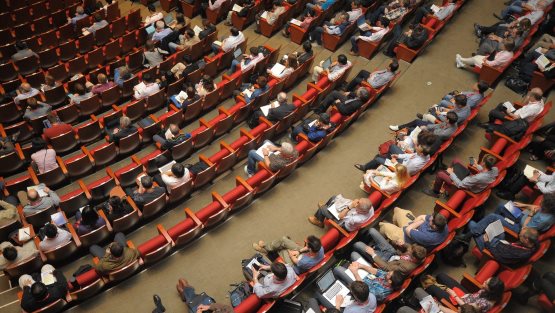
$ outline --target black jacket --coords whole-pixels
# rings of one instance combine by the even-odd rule
[[[116,133],[111,133],[109,136],[109,141],[117,143],[119,143],[119,140],[128,136],[138,131],[136,127],[131,125],[131,126],[128,127],[124,129],[118,129],[120,130]]]
[[[53,273],[57,281],[51,285],[47,285],[48,296],[45,299],[36,301],[31,293],[31,288],[26,286],[23,290],[23,295],[21,301],[21,307],[27,312],[32,312],[42,308],[60,299],[64,299],[67,292],[67,281],[65,277],[61,271],[57,270]],[[40,274],[33,275],[33,279],[36,281],[41,281]]]
[[[272,122],[277,122],[283,119],[291,113],[296,109],[296,106],[292,104],[287,103],[283,104],[282,104],[278,107],[269,109],[267,119]]]
[[[423,31],[418,34],[417,35],[414,31],[410,36],[406,37],[404,44],[409,48],[415,50],[421,47],[428,38],[429,32],[428,34],[428,30],[424,28]]]
[[[344,116],[348,116],[352,114],[358,110],[363,104],[363,103],[360,99],[356,98],[351,98],[349,99],[336,105],[336,106],[339,112]]]

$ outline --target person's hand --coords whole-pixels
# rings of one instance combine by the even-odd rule
[[[43,189],[44,192],[47,193],[51,190],[49,188],[45,186]]]
[[[538,181],[541,174],[538,170],[534,170],[533,173],[533,175],[530,180],[536,182]]]
[[[526,204],[519,202],[515,202],[517,201],[513,202],[514,205],[518,207],[522,207],[526,206]]]
[[[367,253],[371,255],[375,253],[375,251],[372,247],[368,246],[367,246],[365,250]]]
[[[210,309],[210,307],[211,306],[202,304],[198,306],[197,309],[196,313],[201,313],[205,311]]]
[[[448,288],[446,289],[445,289],[448,294],[453,297],[456,297],[457,295],[454,290],[453,290],[449,288]]]
[[[336,298],[335,302],[336,306],[336,307],[340,307],[344,300],[344,297],[341,295],[337,295]]]
[[[253,277],[254,280],[258,278],[257,277],[259,276],[259,271],[256,269],[254,268],[252,269]]]
[[[336,99],[334,103],[336,104],[340,104],[341,102],[341,100],[337,99],[337,101]]]
[[[115,127],[117,128],[114,128],[113,133],[114,134],[115,134],[119,132],[119,128]]]
[[[359,269],[360,266],[358,262],[353,262],[349,265],[348,269],[352,272],[354,273],[355,272]]]
[[[546,150],[544,153],[544,154],[547,158],[552,159],[555,157],[555,149],[551,149],[553,150]]]
[[[269,150],[267,148],[263,148],[262,151],[263,155],[265,156],[269,155]]]
[[[23,286],[27,286],[30,287],[33,283],[34,282],[32,278],[31,277],[28,277],[24,278],[22,282]]]
[[[446,169],[446,172],[450,174],[454,174],[454,171],[452,167],[450,167]]]
[[[294,250],[288,250],[288,253],[290,257],[298,257],[300,253],[298,251]]]
[[[490,238],[488,238],[490,237],[486,234],[483,235],[483,240],[486,242],[488,242]]]
[[[533,216],[541,210],[541,207],[539,206],[532,206],[534,207],[530,208],[530,216]]]

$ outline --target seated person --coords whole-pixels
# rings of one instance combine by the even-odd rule
[[[429,33],[426,28],[419,24],[415,26],[409,26],[409,30],[403,33],[400,23],[393,28],[393,34],[386,48],[383,52],[386,56],[390,57],[394,57],[395,55],[394,49],[401,44],[402,44],[409,48],[409,49],[416,50],[420,49],[427,40],[429,35]]]
[[[414,152],[410,153],[394,154],[389,154],[389,160],[394,164],[398,163],[398,160],[402,160],[401,163],[403,165],[407,168],[409,175],[412,176],[419,172],[430,159],[429,149],[428,147],[417,144]],[[365,164],[355,164],[355,168],[365,172],[370,169],[377,169],[381,165],[385,165],[387,159],[381,155],[377,155],[374,159]]]
[[[415,218],[410,210],[405,210],[395,206],[392,220],[394,224],[386,222],[380,222],[380,233],[390,240],[396,245],[401,246],[405,244],[409,244],[416,243],[424,247],[429,251],[433,250],[437,246],[443,243],[449,234],[449,230],[447,224],[447,220],[442,214],[436,213],[432,215],[421,215]]]
[[[467,104],[467,98],[464,94],[459,94],[454,97],[454,107],[445,107],[438,105],[431,107],[428,112],[422,116],[422,120],[434,123],[437,123],[441,121],[445,122],[447,119],[447,113],[452,112],[456,113],[457,117],[456,123],[460,125],[467,120],[471,112],[471,108]]]
[[[95,209],[89,206],[85,206],[82,211],[78,210],[75,215],[75,220],[77,221],[73,225],[78,235],[82,236],[105,225],[106,225],[106,221],[101,217]],[[101,209],[103,207],[98,207]]]
[[[378,70],[371,73],[365,70],[361,70],[351,81],[347,86],[347,90],[352,91],[359,86],[362,81],[367,81],[373,89],[377,89],[385,85],[391,81],[395,76],[395,74],[399,67],[399,63],[396,59],[392,59],[386,69],[382,70]]]
[[[423,247],[415,243],[403,246],[405,251],[403,252],[394,248],[375,228],[371,228],[367,231],[367,244],[360,241],[355,243],[353,247],[356,252],[367,261],[374,264],[379,268],[385,271],[397,271],[406,276],[410,274],[413,270],[423,262],[427,254],[427,250]],[[352,255],[352,260],[356,261],[359,258]],[[373,243],[373,247],[369,246]]]
[[[11,266],[15,266],[23,261],[40,254],[36,248],[34,241],[31,240],[21,246],[15,246],[11,243],[7,241],[0,243],[0,250],[3,252],[0,256],[0,270],[3,270],[7,267]]]
[[[126,237],[122,232],[115,234],[114,241],[105,249],[97,245],[92,245],[89,249],[91,254],[99,259],[98,263],[94,264],[93,266],[100,275],[107,275],[111,272],[122,268],[132,263],[140,257],[139,251],[133,248],[128,248]]]
[[[493,53],[499,51],[499,44],[504,40],[509,38],[513,40],[515,44],[515,49],[519,48],[527,37],[528,37],[531,26],[530,20],[526,18],[518,22],[514,27],[510,27],[500,33],[490,33],[489,35],[485,35],[481,38],[479,46],[475,54],[482,55],[488,55]]]
[[[188,75],[198,70],[199,68],[197,63],[193,61],[192,57],[188,54],[184,54],[182,58],[182,61],[177,63],[171,68],[170,72],[174,75],[175,79],[186,78],[188,77]]]
[[[273,262],[269,267],[270,273],[259,280],[259,271],[255,269],[253,271],[253,293],[258,297],[264,299],[273,298],[277,298],[288,288],[295,283],[297,279],[297,275],[292,267],[289,265],[284,264],[280,262]],[[261,266],[260,269],[268,269],[267,266]]]
[[[209,35],[213,33],[217,30],[215,25],[211,23],[208,19],[204,18],[201,19],[201,25],[198,27],[203,30],[201,30],[198,35],[199,39],[202,40],[208,36]]]
[[[444,171],[441,171],[436,174],[436,177],[432,188],[428,188],[423,191],[428,195],[438,198],[442,187],[445,188],[446,193],[449,194],[449,191],[454,187],[458,189],[467,190],[476,194],[480,193],[486,189],[497,178],[499,171],[497,167],[495,167],[497,161],[493,156],[489,155],[484,156],[481,164],[476,164],[477,173],[473,174],[468,170],[466,166],[457,159],[453,160],[451,166]]]
[[[336,107],[340,114],[344,116],[348,116],[354,113],[365,103],[370,99],[370,93],[367,88],[363,87],[359,87],[355,92],[344,92],[336,90],[327,95],[321,102],[319,106],[314,109],[314,112],[318,114],[321,113],[326,112],[330,115],[332,105]]]
[[[466,98],[462,95],[457,95],[459,103],[458,108],[462,109],[457,113],[456,109],[448,110],[444,110],[448,112],[442,112],[443,108],[436,106],[429,110],[435,110],[435,115],[429,114],[422,115],[417,113],[418,118],[411,121],[407,123],[398,125],[390,125],[389,129],[393,131],[398,131],[407,128],[410,134],[416,127],[427,128],[433,130],[437,129],[437,126],[434,126],[434,123],[442,121],[443,125],[452,124],[456,126],[460,123],[459,121],[463,122],[467,118],[470,111],[464,110],[466,106]],[[452,133],[447,135],[448,136],[443,135],[444,140],[449,138]],[[449,123],[448,114],[450,113],[452,118]],[[458,113],[462,113],[462,120]],[[437,120],[435,116],[438,116]],[[442,124],[435,124],[438,125],[442,125]]]
[[[488,117],[489,118],[487,123],[483,124],[483,126],[487,126],[487,124],[493,124],[497,120],[506,121],[510,119],[524,119],[530,123],[535,120],[535,118],[544,110],[543,91],[537,87],[530,90],[522,103],[522,107],[513,112],[509,112],[502,102],[495,108],[489,112]]]
[[[555,273],[551,271],[545,273],[536,279],[533,283],[533,289],[541,294],[545,295],[550,302],[555,301]]]
[[[102,209],[109,221],[112,222],[117,219],[122,217],[134,211],[131,206],[126,200],[121,198],[117,196],[112,196],[102,205]]]
[[[309,40],[316,43],[316,44],[321,46],[323,43],[323,33],[325,32],[331,35],[341,36],[345,31],[350,24],[351,24],[348,19],[349,15],[345,12],[339,12],[333,20],[333,22],[324,22],[324,25],[315,27],[309,34]]]
[[[98,84],[94,85],[90,91],[94,94],[101,94],[105,91],[117,85],[115,82],[113,82],[109,81],[106,75],[101,73],[97,75]]]
[[[401,190],[406,183],[410,178],[410,176],[405,166],[401,164],[397,163],[394,167],[394,172],[386,171],[382,171],[371,169],[372,170],[367,170],[363,177],[363,181],[361,184],[361,189],[366,190],[364,186],[371,186],[373,181],[377,186],[378,184],[380,190],[390,195],[397,192]],[[376,183],[377,177],[383,177],[379,179],[380,183]]]
[[[255,84],[242,84],[241,89],[243,92],[238,93],[243,96],[247,104],[249,104],[258,97],[270,89],[270,87],[268,84],[268,79],[267,77],[263,75],[259,75],[257,79]],[[250,96],[243,91],[247,90],[251,93]]]
[[[259,120],[260,117],[265,116],[271,123],[276,123],[282,120],[296,110],[297,107],[293,103],[288,103],[287,98],[287,94],[284,92],[280,92],[277,96],[276,100],[270,102],[270,107],[267,112],[267,116],[260,108],[255,109],[251,115],[248,119],[248,124],[250,128],[254,128],[260,123]]]
[[[378,8],[371,11],[369,10],[366,15],[370,25],[374,25],[380,18],[385,17],[392,22],[404,16],[408,11],[413,6],[417,5],[417,1],[413,0],[406,1],[398,0],[390,0],[385,3],[380,5]]]
[[[361,281],[354,281],[349,286],[350,292],[353,302],[345,306],[343,312],[346,313],[373,313],[377,307],[377,300],[375,295],[370,290],[368,285]],[[335,304],[330,303],[321,293],[317,293],[316,296],[318,302],[327,308],[326,312],[341,312],[342,306],[346,298],[340,295],[336,296]]]
[[[330,81],[334,81],[340,78],[347,69],[351,67],[351,63],[344,54],[339,54],[336,61],[331,63],[329,67],[326,69],[323,68],[324,61],[320,62],[319,66],[314,66],[312,76],[313,83],[317,83],[321,76],[326,76]]]
[[[92,92],[88,91],[84,85],[80,83],[76,83],[74,86],[74,93],[72,94],[67,94],[70,99],[70,104],[74,104],[76,105],[80,104],[80,102],[88,99],[92,97],[93,96]]]
[[[402,286],[405,278],[403,274],[399,271],[390,271],[388,272],[368,265],[367,266],[356,261],[363,257],[356,252],[353,252],[351,256],[352,261],[348,268],[348,269],[342,266],[336,266],[333,270],[336,277],[347,284],[349,284],[355,281],[361,281],[368,285],[370,293],[374,295],[378,303],[382,302],[394,291]],[[370,273],[365,276],[361,277],[358,272],[360,269]],[[347,273],[349,270],[353,275],[355,279],[351,279]]]
[[[121,88],[123,85],[124,81],[128,80],[134,77],[133,72],[132,74],[127,66],[121,66],[123,67],[116,68],[114,71],[114,82],[118,84]]]
[[[260,34],[260,22],[259,22],[263,13],[266,13],[266,17],[265,19],[268,25],[272,25],[275,24],[281,14],[285,13],[286,10],[281,0],[275,0],[272,2],[272,6],[270,10],[261,12],[257,14],[255,20],[256,20],[256,24],[255,33]]]
[[[0,226],[4,226],[5,225],[10,224],[15,221],[19,221],[19,217],[18,213],[17,208],[13,203],[15,199],[12,198],[14,197],[7,198],[6,196],[5,200],[3,195],[1,198],[0,196]],[[0,192],[3,192],[2,188],[0,188]],[[17,200],[16,199],[15,204],[17,204]]]
[[[290,136],[292,140],[297,141],[297,136],[301,133],[305,134],[312,143],[316,143],[323,139],[328,133],[332,132],[335,128],[335,123],[331,122],[330,119],[329,114],[325,113],[319,113],[316,119],[312,119],[306,120],[302,123],[294,127],[292,127],[291,136]]]
[[[23,116],[24,119],[27,120],[37,119],[38,118],[46,115],[51,111],[52,107],[46,103],[37,101],[37,99],[33,97],[29,97],[31,98],[26,99],[27,107]]]
[[[243,54],[243,58],[240,61],[236,59],[232,60],[231,66],[228,72],[229,75],[232,75],[239,68],[243,73],[254,67],[256,64],[264,59],[264,55],[255,45],[249,49],[250,54]]]
[[[23,207],[23,211],[25,216],[40,212],[49,208],[58,206],[60,202],[60,198],[55,191],[51,190],[47,187],[43,187],[43,191],[48,195],[41,197],[35,189],[30,189],[26,191],[19,191],[17,194],[19,201]]]
[[[521,265],[525,262],[537,251],[539,244],[538,238],[539,234],[535,228],[523,227],[519,233],[519,237],[517,242],[509,242],[505,240],[505,232],[493,238],[489,238],[485,232],[485,228],[481,229],[480,225],[476,224],[469,224],[471,237],[473,238],[479,250],[482,251],[487,248],[492,255],[494,260],[503,265],[512,266],[516,266]]]
[[[17,95],[13,100],[14,100],[15,104],[19,105],[20,103],[21,102],[34,97],[40,94],[40,92],[38,89],[34,88],[28,83],[22,83],[16,91]]]
[[[61,299],[64,301],[67,293],[67,281],[61,270],[55,270],[53,266],[47,264],[42,266],[41,273],[36,273],[32,276],[27,274],[20,277],[19,281],[23,292],[21,300],[21,308],[27,312],[34,312],[48,306],[48,305]],[[54,282],[43,281],[42,275],[52,275]]]
[[[259,155],[256,150],[250,150],[248,154],[248,159],[247,164],[244,169],[246,174],[250,177],[255,173],[257,167],[257,163],[263,161],[267,167],[268,166],[271,171],[276,172],[295,160],[298,156],[298,152],[291,143],[283,142],[280,148],[269,141],[265,141],[264,143],[270,143],[268,147],[262,149],[263,156]],[[279,152],[281,153],[274,153]]]
[[[109,25],[109,23],[103,18],[102,14],[96,14],[93,15],[95,21],[90,27],[84,28],[83,27],[82,31],[85,36],[87,33],[91,33],[95,34],[96,31],[100,29]]]
[[[76,9],[74,17],[66,19],[68,20],[68,23],[72,23],[74,26],[77,22],[77,21],[82,19],[88,16],[85,12],[83,6],[77,6]]]
[[[306,4],[306,10],[310,10],[314,11],[317,7],[320,11],[324,11],[328,9],[334,2],[335,4],[335,0],[313,0]]]
[[[180,278],[176,287],[182,301],[186,303],[194,303],[196,298],[202,295],[197,294],[194,287],[190,286],[187,280],[183,278]],[[219,303],[212,303],[208,305],[206,304],[200,303],[195,307],[194,305],[191,309],[191,313],[200,313],[204,312],[209,313],[229,313],[233,312],[233,308],[228,305],[226,305]],[[165,312],[165,307],[162,311],[160,312]]]
[[[245,37],[243,33],[236,28],[231,26],[230,31],[230,36],[222,40],[221,41],[221,46],[215,43],[212,43],[211,47],[214,54],[218,54],[220,51],[227,52],[236,49],[239,45],[245,41]]]
[[[158,185],[162,187],[166,187],[169,194],[171,189],[189,181],[192,177],[188,169],[184,167],[184,165],[180,163],[176,163],[172,165],[171,170],[155,175],[154,179]]]
[[[170,51],[169,52],[173,54],[177,51],[186,50],[190,49],[192,46],[200,42],[200,40],[192,29],[188,28],[189,29],[186,29],[183,35],[179,35],[179,43],[172,42],[168,43],[168,46]]]
[[[437,276],[437,282],[447,287],[445,290],[435,285],[428,287],[426,291],[438,300],[444,299],[451,303],[453,299],[458,306],[469,305],[477,309],[477,312],[485,313],[501,301],[505,288],[503,281],[497,277],[492,277],[486,280],[483,285],[478,291],[473,293],[467,292],[466,288],[448,275],[444,273],[439,273]]]
[[[551,65],[555,62],[555,49],[538,47],[537,49],[542,51],[532,50],[525,54],[524,59],[520,62],[517,74],[513,76],[511,80],[513,84],[508,84],[509,88],[518,93],[525,93],[528,89],[529,85],[532,81],[535,74],[533,73],[538,72],[547,79],[551,79],[555,78],[555,67]],[[543,55],[551,63],[545,67],[539,67],[536,61]],[[514,84],[515,81],[520,84]]]
[[[440,103],[436,105],[445,108],[455,108],[455,97],[460,94],[466,96],[466,106],[472,109],[481,102],[484,97],[485,92],[489,89],[488,83],[484,81],[479,81],[473,84],[470,91],[464,91],[462,92],[454,91],[446,95],[440,102]]]
[[[56,158],[56,151],[48,146],[45,140],[40,137],[32,138],[31,161],[31,167],[37,172],[41,174],[48,172],[59,167]]]
[[[351,44],[350,55],[356,56],[359,55],[359,50],[357,41],[360,40],[368,42],[377,42],[381,41],[384,36],[390,31],[389,24],[390,26],[390,20],[385,17],[381,17],[376,23],[375,26],[370,26],[370,29],[366,30],[360,30],[360,35],[353,35],[350,39]],[[365,24],[369,25],[368,23]]]
[[[152,36],[152,41],[157,42],[161,41],[172,32],[172,28],[166,28],[165,25],[164,21],[159,20],[155,22],[155,32]]]
[[[531,11],[544,10],[548,4],[548,2],[544,0],[534,1],[509,1],[507,6],[502,10],[500,16],[493,12],[493,16],[501,20],[507,20],[510,16],[515,14],[520,15],[525,11]]]
[[[63,134],[74,131],[73,127],[69,124],[63,123],[59,118],[56,112],[51,112],[47,114],[47,119],[51,126],[43,129],[43,135],[44,139],[50,141],[51,139]]]
[[[64,245],[72,240],[72,235],[66,230],[59,228],[53,223],[49,223],[44,226],[42,230],[43,230],[45,235],[44,239],[40,242],[39,247],[43,252],[52,250],[57,247]]]
[[[301,22],[300,25],[296,25],[306,32],[307,31],[308,31],[310,26],[312,22],[316,16],[316,12],[314,10],[308,9],[300,16],[297,20]],[[291,27],[291,21],[288,22],[287,21],[283,30],[282,29],[282,34],[286,37],[290,37],[290,32],[289,28]]]
[[[140,209],[146,204],[165,194],[165,188],[158,186],[154,186],[152,178],[147,175],[137,177],[137,182],[138,188],[128,188],[125,193],[129,194]]]
[[[555,161],[555,128],[551,128],[544,132],[541,136],[538,141],[534,140],[528,145],[528,150],[531,154],[529,158],[532,161],[536,161],[542,159],[549,161]]]
[[[143,63],[145,66],[150,68],[158,66],[160,63],[164,61],[164,55],[168,55],[170,53],[157,47],[156,46],[153,40],[147,40],[143,54]],[[158,21],[163,22],[164,21]]]
[[[247,17],[249,12],[253,9],[255,5],[259,3],[258,1],[250,0],[238,0],[234,3],[236,4],[241,7],[242,7],[241,11],[237,12],[230,10],[227,15],[225,22],[224,20],[224,25],[228,26],[232,26],[232,19],[233,11],[239,17],[243,18]]]
[[[306,238],[304,247],[297,244],[296,242],[285,236],[280,239],[272,241],[267,246],[264,241],[260,241],[257,243],[253,243],[253,248],[257,251],[263,254],[279,255],[286,264],[290,264],[293,268],[296,274],[300,274],[309,270],[321,261],[324,257],[324,250],[318,237],[310,235]]]
[[[513,39],[509,38],[510,39],[504,39],[502,43],[499,44],[499,50],[494,56],[492,60],[489,60],[489,57],[484,55],[476,55],[469,58],[463,58],[460,54],[456,54],[456,64],[457,68],[465,68],[468,66],[472,67],[477,67],[481,68],[484,64],[496,68],[503,68],[510,63],[513,58],[514,54],[515,44]]]
[[[217,89],[217,85],[209,75],[204,75],[201,79],[195,86],[196,91],[199,96],[203,97]]]
[[[339,222],[340,225],[350,232],[356,231],[374,215],[374,208],[371,202],[368,198],[363,198],[351,200],[345,198],[340,194],[329,199],[326,204],[318,203],[318,209],[314,215],[309,217],[308,219],[310,223],[319,227],[323,228],[325,218]],[[333,205],[337,208],[344,208],[338,213],[339,219],[338,221],[334,216],[327,208]]]
[[[34,58],[39,59],[39,55],[29,48],[27,43],[23,41],[17,41],[15,44],[15,48],[17,52],[11,55],[11,60],[15,62],[31,57],[36,57]]]
[[[119,127],[114,128],[108,135],[108,141],[110,142],[114,142],[118,144],[120,139],[124,138],[138,131],[136,127],[135,126],[131,124],[131,122],[130,118],[126,116],[122,116],[119,120]]]
[[[176,145],[183,142],[191,137],[190,133],[182,133],[178,126],[175,124],[170,124],[167,130],[161,132],[153,136],[153,140],[161,144],[161,149],[165,150],[170,149]]]
[[[312,49],[312,45],[311,45],[310,41],[306,40],[308,41],[303,42],[302,46],[303,50],[302,52],[298,52],[296,51],[292,53],[297,57],[298,64],[301,65],[308,61],[309,59],[313,57],[314,53]]]
[[[207,16],[206,12],[208,8],[209,9],[213,11],[218,10],[222,5],[222,4],[226,2],[228,0],[209,0],[205,2],[202,2],[201,5],[201,12],[200,12],[202,17],[204,18],[208,17]]]
[[[422,22],[422,19],[426,16],[430,16],[440,21],[442,21],[452,14],[456,8],[456,0],[447,0],[444,5],[440,6],[438,11],[434,12],[431,8],[431,4],[419,7],[414,14],[414,18],[410,24],[415,26]]]
[[[267,69],[267,73],[279,79],[284,79],[286,78],[294,72],[299,66],[299,64],[295,55],[294,54],[291,54],[284,56],[282,63],[282,64],[285,68],[279,73],[272,72],[271,69]]]
[[[15,152],[15,147],[12,141],[8,138],[0,137],[0,156],[3,156],[12,153],[14,150]],[[4,193],[0,193],[0,198],[3,194]]]
[[[185,108],[190,105],[200,100],[201,97],[198,95],[195,86],[187,83],[182,84],[182,89],[186,94],[186,98],[177,94],[170,97],[170,99],[174,105],[178,108]]]

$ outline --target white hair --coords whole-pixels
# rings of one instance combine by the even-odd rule
[[[293,145],[291,143],[285,142],[281,144],[281,149],[280,149],[283,154],[289,155],[293,155],[294,149]]]
[[[278,92],[277,99],[277,100],[281,102],[282,101],[286,101],[287,99],[287,94],[284,92],[280,92],[279,94]]]

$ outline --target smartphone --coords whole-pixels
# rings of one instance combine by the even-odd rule
[[[255,264],[252,265],[255,270],[259,271],[260,269],[260,265],[259,265],[255,263]]]
[[[470,165],[474,165],[475,164],[475,160],[474,157],[470,156],[472,157],[469,157],[469,161]]]
[[[412,221],[416,220],[415,219],[414,215],[410,214],[412,213],[407,213],[406,216],[408,218]]]

